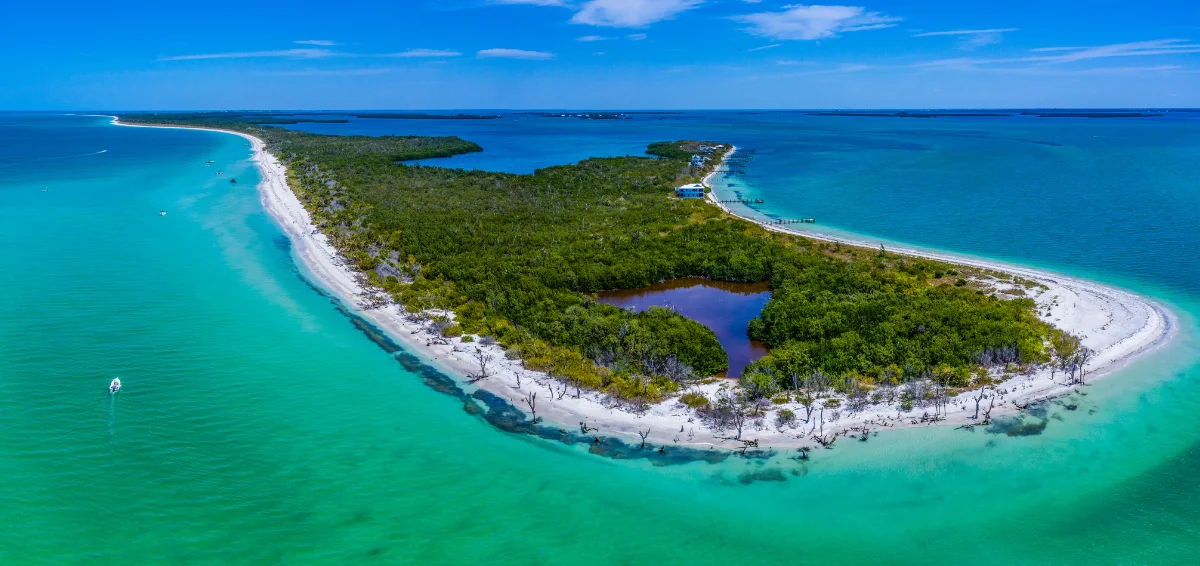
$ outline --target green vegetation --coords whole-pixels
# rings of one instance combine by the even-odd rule
[[[743,386],[766,399],[792,387],[793,376],[824,372],[835,388],[931,377],[952,386],[969,381],[979,367],[1047,361],[1046,341],[1054,330],[1037,319],[1031,299],[1003,300],[938,280],[956,272],[951,265],[778,234],[728,215],[703,201],[674,199],[672,187],[697,178],[687,162],[698,142],[652,143],[649,157],[597,158],[522,175],[403,165],[399,161],[480,150],[459,138],[325,136],[261,127],[247,121],[207,117],[189,124],[240,130],[263,138],[288,167],[291,185],[332,241],[361,271],[413,311],[454,312],[454,332],[494,338],[529,368],[629,400],[657,401],[692,380],[724,371],[727,359],[712,331],[667,309],[655,308],[636,314],[595,301],[592,292],[645,286],[658,281],[688,276],[745,282],[770,281],[774,296],[748,331],[774,350],[751,367]],[[178,116],[123,116],[124,121],[181,124]],[[721,160],[719,150],[705,170]]]
[[[703,393],[695,392],[688,392],[681,395],[679,399],[680,402],[689,407],[695,409],[706,407],[710,404],[710,400]]]

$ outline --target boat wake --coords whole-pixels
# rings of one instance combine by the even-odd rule
[[[107,153],[108,149],[104,149],[95,152],[63,156],[48,157],[31,159],[23,161],[19,161],[10,163],[0,163],[0,168],[10,167],[15,166],[47,161],[55,160],[70,159],[82,157],[93,156]]]

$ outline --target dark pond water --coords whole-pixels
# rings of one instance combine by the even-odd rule
[[[635,289],[602,292],[597,295],[600,302],[641,311],[651,306],[671,307],[681,314],[703,324],[713,330],[729,357],[728,377],[740,377],[746,365],[767,354],[768,350],[762,342],[752,340],[746,335],[749,321],[759,315],[770,297],[768,283],[734,283],[695,278],[682,278]]]

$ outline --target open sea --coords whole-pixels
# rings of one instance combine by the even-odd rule
[[[261,208],[247,141],[215,132],[116,127],[100,116],[0,113],[0,496],[0,564],[928,564],[1191,564],[1200,552],[1200,225],[1200,112],[1135,119],[817,117],[794,113],[690,112],[621,120],[553,119],[521,114],[488,121],[365,120],[296,126],[311,131],[348,134],[453,134],[480,143],[486,151],[423,164],[523,172],[593,156],[641,154],[649,141],[695,138],[734,143],[753,157],[744,173],[718,181],[719,193],[764,199],[746,212],[767,217],[816,217],[815,229],[849,237],[1013,262],[1107,282],[1155,298],[1179,316],[1176,339],[1063,402],[1028,417],[1038,434],[1015,436],[942,427],[883,432],[865,443],[844,441],[802,463],[791,455],[656,467],[644,460],[612,460],[569,446],[501,432],[408,372],[307,281],[280,229]],[[125,386],[114,398],[105,387],[117,375]]]

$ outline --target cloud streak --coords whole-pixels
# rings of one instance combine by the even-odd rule
[[[1018,31],[1018,28],[997,28],[993,29],[960,30],[929,32],[914,34],[913,37],[951,36],[957,36],[983,34],[989,34],[1004,33]]]
[[[298,48],[296,49],[214,53],[159,57],[157,61],[178,61],[201,60],[270,58],[301,59],[345,58],[441,58],[462,56],[460,52],[452,50],[424,49],[412,49],[398,53],[368,54],[341,52],[318,48]]]
[[[499,58],[512,59],[535,60],[545,60],[553,58],[555,55],[549,52],[502,48],[492,48],[478,51],[476,55],[480,58]]]
[[[235,52],[200,54],[159,57],[159,61],[209,60],[215,59],[277,58],[306,59],[324,58],[338,55],[332,51],[324,49],[288,49],[282,50]]]
[[[734,21],[750,24],[746,31],[752,34],[777,40],[816,40],[835,37],[842,33],[880,29],[894,27],[902,18],[886,16],[876,12],[867,12],[865,8],[853,6],[786,5],[783,11],[756,13],[733,17]]]
[[[596,26],[638,28],[672,18],[683,12],[699,6],[703,0],[588,0],[571,19],[572,23]]]
[[[513,5],[526,5],[545,6],[568,7],[568,4],[562,0],[490,0],[490,3],[496,4]]]
[[[976,58],[966,57],[936,60],[915,65],[916,67],[950,69],[975,69],[1015,64],[1033,64],[1041,66],[1050,66],[1102,59],[1200,53],[1200,45],[1183,39],[1166,39],[1160,40],[1114,44],[1090,47],[1050,47],[1031,50],[1034,55],[1005,58]]]
[[[451,50],[423,49],[412,49],[401,52],[382,55],[386,57],[407,58],[434,58],[457,57],[462,55],[460,52]]]
[[[948,36],[960,39],[957,46],[961,50],[971,50],[1002,42],[1004,33],[1015,32],[1019,28],[994,28],[992,29],[972,29],[917,33],[913,37],[927,37]]]

